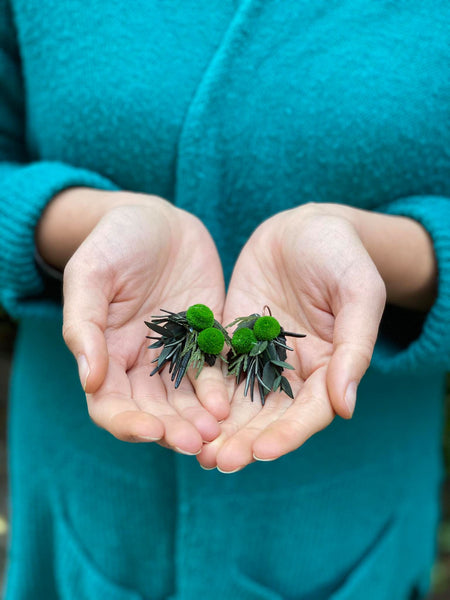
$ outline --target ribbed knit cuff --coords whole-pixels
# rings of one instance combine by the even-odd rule
[[[423,368],[439,371],[449,370],[450,366],[450,199],[438,196],[415,196],[396,200],[378,210],[384,213],[409,217],[421,223],[428,232],[433,242],[438,268],[438,288],[436,300],[424,319],[420,334],[405,348],[399,351],[394,344],[382,339],[377,344],[373,359],[373,365],[384,371]]]
[[[93,172],[57,162],[40,162],[21,167],[13,165],[9,174],[4,177],[0,191],[0,302],[13,318],[24,316],[51,316],[60,312],[60,308],[54,303],[42,296],[44,291],[44,282],[35,260],[35,227],[46,205],[57,193],[69,187],[78,186],[109,190],[119,189],[113,182]]]

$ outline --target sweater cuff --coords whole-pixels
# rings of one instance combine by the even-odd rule
[[[44,279],[35,259],[35,229],[45,207],[56,194],[69,187],[87,187],[108,190],[118,190],[117,186],[108,179],[87,170],[56,162],[39,162],[24,166],[13,166],[3,179],[0,194],[0,222],[2,229],[0,240],[0,302],[10,315],[14,318],[26,316],[54,316],[61,313],[61,305],[46,297]]]
[[[395,318],[390,324],[391,334],[381,327],[380,334],[373,357],[373,366],[383,371],[414,370],[419,367],[437,371],[449,370],[450,366],[450,199],[438,196],[415,196],[396,200],[380,208],[378,212],[408,217],[418,221],[428,231],[433,243],[438,269],[437,296],[433,305],[426,315],[404,310],[395,310]],[[396,336],[401,331],[407,334],[413,332],[415,327],[418,333],[409,336],[414,338],[402,346]]]

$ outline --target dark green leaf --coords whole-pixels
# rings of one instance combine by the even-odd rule
[[[175,388],[176,390],[179,386],[183,377],[184,376],[189,363],[191,353],[187,353],[189,354],[184,355],[179,365],[179,366],[175,382]],[[172,375],[172,379],[173,381],[173,377]]]
[[[254,374],[256,360],[254,358],[250,361],[250,365],[247,372],[246,382],[244,390],[244,396],[247,396],[248,390],[250,385],[251,390],[252,390],[254,386],[255,372]]]
[[[150,376],[152,376],[159,372],[163,369],[164,365],[158,365],[151,371]],[[156,362],[157,359],[155,359],[152,363]]]
[[[286,336],[298,338],[302,338],[306,337],[306,334],[301,334],[285,331],[283,329],[283,334]]]
[[[180,357],[181,352],[181,348],[179,347],[177,347],[176,351],[173,357],[172,358],[169,370],[169,373],[172,373],[173,369],[176,368],[177,363]]]
[[[178,316],[176,315],[178,314],[171,311],[164,309],[160,308],[161,312],[163,312],[170,315],[174,316]]]
[[[174,348],[169,346],[164,348],[158,358],[158,365],[162,365],[166,360],[172,354],[175,352]]]
[[[261,385],[263,389],[267,390],[267,392],[265,393],[272,392],[271,387],[267,386],[263,380],[259,375],[257,375],[257,379],[260,385],[260,392],[261,390]]]
[[[283,361],[277,360],[271,360],[271,363],[284,369],[295,370],[295,368],[291,365],[290,364]]]
[[[281,388],[289,397],[293,399],[294,397],[289,381],[283,376],[281,378]]]
[[[252,348],[249,353],[250,356],[256,356],[264,352],[268,346],[268,342],[266,341],[263,341],[256,343]]]
[[[226,328],[228,328],[232,327],[237,324],[239,324],[237,328],[244,327],[248,327],[252,328],[257,319],[260,315],[255,313],[255,314],[247,316],[248,317],[240,317],[236,318],[233,322],[226,326]]]
[[[281,375],[278,375],[275,379],[273,383],[273,388],[272,386],[273,391],[277,391],[280,386],[282,377]]]
[[[273,360],[279,360],[279,357],[275,347],[272,341],[268,344],[267,349],[267,351],[270,359]]]
[[[148,345],[148,349],[155,349],[160,347],[164,345],[161,341],[159,341],[154,343],[149,346]]]
[[[161,335],[166,336],[169,332],[164,328],[159,326],[154,323],[146,323],[152,330]]]
[[[262,379],[264,383],[264,385],[270,390],[268,391],[272,390],[277,374],[276,370],[273,367],[270,362],[267,362],[264,367],[262,375]]]
[[[259,344],[254,344],[254,346],[253,346],[248,354],[253,357],[259,353]]]
[[[290,347],[280,341],[277,338],[273,340],[273,343],[278,346],[286,350],[294,351],[292,350],[294,349]]]
[[[261,382],[258,382],[260,397],[262,406],[266,405],[265,404],[265,399],[268,392],[267,392],[261,384]]]

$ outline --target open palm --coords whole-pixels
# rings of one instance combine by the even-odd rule
[[[297,448],[312,435],[330,424],[336,413],[348,418],[352,415],[357,385],[369,365],[385,300],[384,284],[352,225],[343,218],[327,216],[306,207],[278,214],[261,225],[246,244],[235,266],[224,309],[224,322],[230,322],[237,316],[262,312],[266,304],[285,330],[308,335],[304,339],[288,338],[286,343],[293,348],[286,359],[296,370],[283,372],[289,380],[294,394],[293,400],[283,393],[269,393],[263,407],[257,398],[253,403],[244,395],[244,383],[236,387],[229,417],[223,422],[221,435],[213,442],[205,446],[198,458],[204,467],[216,466],[227,472],[238,470],[255,459],[272,460]]]
[[[150,378],[156,351],[148,350],[147,330],[144,321],[161,314],[161,308],[173,311],[185,310],[189,305],[201,302],[210,305],[217,319],[221,320],[224,301],[224,286],[221,265],[212,239],[198,219],[156,198],[140,203],[130,193],[130,205],[112,209],[107,213],[69,261],[64,275],[64,338],[81,365],[90,367],[84,382],[90,416],[98,424],[120,439],[130,441],[158,440],[162,444],[186,453],[198,453],[203,442],[213,440],[219,433],[218,420],[228,415],[229,402],[220,366],[204,368],[198,380],[185,378],[176,391],[166,369]]]

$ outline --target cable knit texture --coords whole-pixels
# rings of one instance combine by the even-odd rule
[[[442,380],[450,362],[450,117],[449,2],[326,0],[287,2],[279,0],[138,0],[130,4],[119,0],[0,0],[0,301],[20,323],[11,393],[10,458],[13,517],[6,600],[162,599],[181,600],[215,599],[402,600],[425,594],[433,560],[439,496]],[[420,220],[433,239],[439,269],[438,298],[424,319],[399,310],[394,321],[382,330],[371,368],[361,384],[356,417],[349,423],[338,420],[299,450],[274,463],[256,464],[230,477],[201,470],[194,459],[178,456],[154,445],[126,446],[93,426],[88,419],[73,360],[60,338],[61,307],[51,298],[34,258],[34,230],[44,207],[58,191],[74,185],[158,194],[202,218],[218,245],[227,278],[243,244],[262,219],[306,202],[337,202]]]

